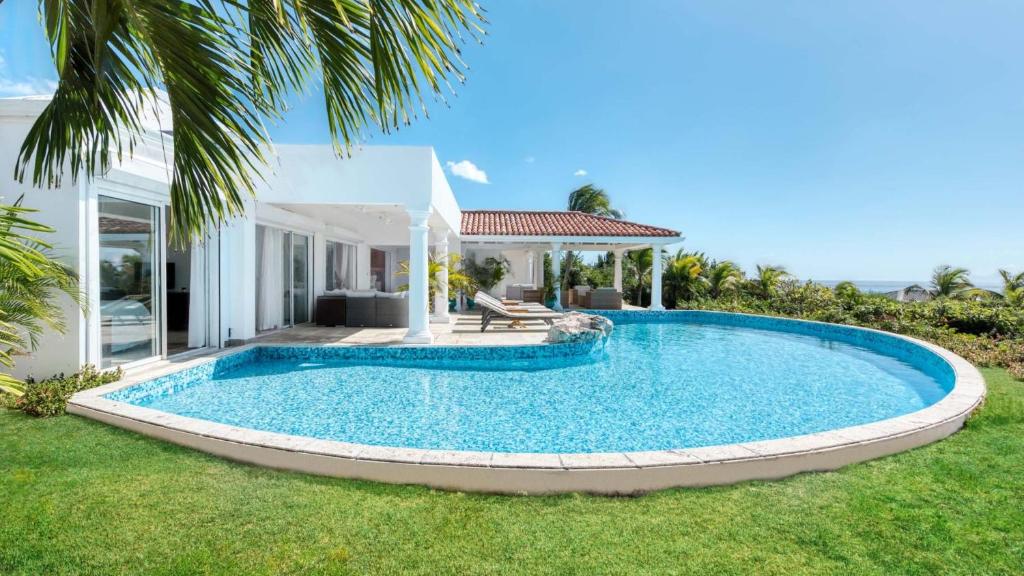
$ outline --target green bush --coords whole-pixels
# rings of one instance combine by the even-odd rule
[[[1018,380],[1024,381],[1024,361],[1009,364],[1008,371],[1010,375]]]
[[[119,368],[113,371],[101,372],[91,365],[87,365],[82,368],[81,372],[68,376],[61,374],[39,381],[30,378],[26,379],[25,394],[15,400],[15,407],[29,414],[40,417],[56,416],[64,413],[68,402],[74,393],[119,380],[123,375],[123,371]]]

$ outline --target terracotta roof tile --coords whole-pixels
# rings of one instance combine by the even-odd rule
[[[589,236],[638,237],[678,237],[681,233],[669,229],[571,211],[518,211],[496,210],[467,210],[462,212],[461,231],[463,235],[474,236]]]

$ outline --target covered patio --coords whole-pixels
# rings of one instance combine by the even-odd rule
[[[493,257],[507,261],[510,270],[505,279],[492,289],[494,296],[507,297],[511,288],[530,286],[542,289],[544,285],[544,255],[550,254],[555,285],[555,309],[561,310],[565,303],[563,292],[572,288],[560,286],[564,253],[568,251],[612,253],[614,261],[613,289],[621,296],[623,289],[623,260],[628,251],[654,249],[653,262],[660,263],[665,246],[682,240],[680,233],[670,229],[572,211],[467,210],[462,212],[461,243],[464,257],[478,260]],[[662,310],[662,267],[655,264],[652,268],[652,310]]]
[[[432,149],[412,147],[368,147],[344,160],[337,159],[329,147],[286,145],[276,149],[276,166],[264,177],[250,216],[224,228],[221,243],[227,257],[220,262],[221,332],[225,345],[284,338],[293,341],[424,344],[511,344],[543,341],[544,328],[517,330],[499,343],[479,334],[479,317],[449,313],[447,266],[432,266],[432,262],[446,262],[453,253],[476,263],[494,256],[509,266],[499,285],[487,287],[493,297],[516,297],[515,288],[528,287],[539,300],[544,290],[544,256],[550,254],[554,276],[555,309],[590,306],[587,301],[562,297],[573,287],[560,286],[565,251],[612,253],[615,281],[593,293],[595,301],[611,296],[616,308],[622,308],[623,259],[629,251],[652,248],[658,264],[665,246],[680,241],[679,231],[577,212],[554,211],[461,210]],[[661,310],[661,266],[652,266],[652,309]]]

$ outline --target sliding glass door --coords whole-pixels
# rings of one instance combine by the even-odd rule
[[[161,283],[158,272],[160,236],[158,207],[100,195],[98,202],[101,362],[103,368],[112,367],[160,355],[160,297],[158,288]]]
[[[310,281],[309,258],[310,241],[308,236],[261,225],[257,227],[256,246],[257,250],[256,283],[257,305],[256,318],[258,332],[308,322],[310,318]]]

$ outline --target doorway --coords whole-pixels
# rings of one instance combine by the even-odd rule
[[[309,236],[264,225],[257,225],[256,238],[256,323],[257,333],[309,322],[310,318],[311,292],[310,256],[311,244]]]
[[[168,356],[206,347],[209,343],[209,318],[207,313],[209,298],[209,268],[208,245],[191,242],[184,246],[172,243],[168,234],[165,249],[166,256],[164,281],[166,316],[166,347]],[[170,230],[170,210],[166,207],[165,229]]]

